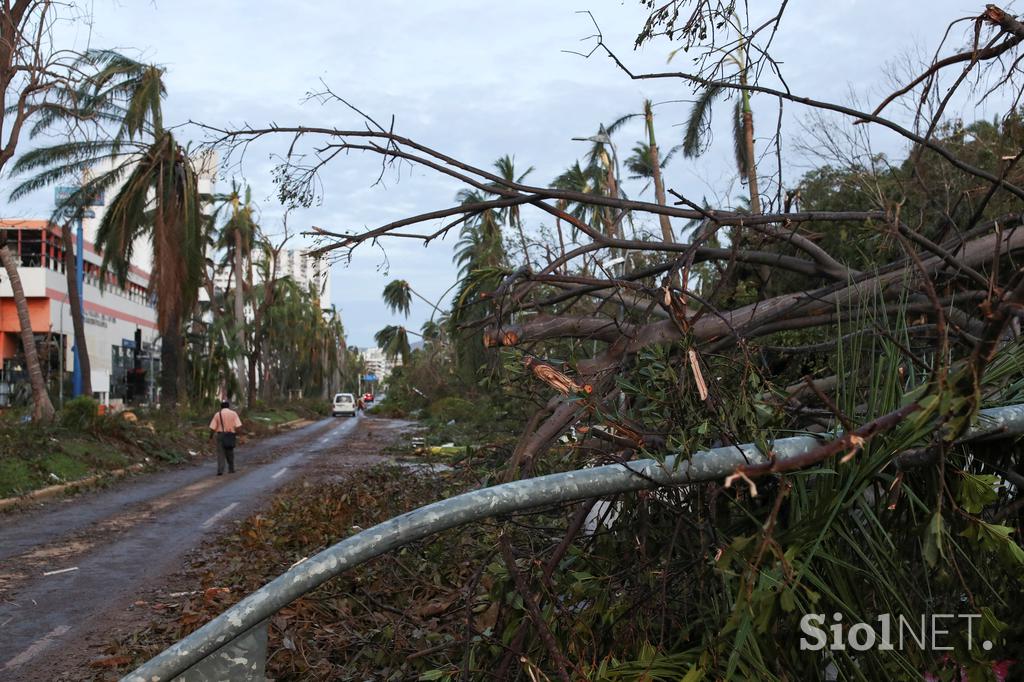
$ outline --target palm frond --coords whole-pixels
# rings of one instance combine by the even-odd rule
[[[693,159],[704,152],[704,136],[710,124],[710,104],[725,90],[720,86],[712,86],[704,89],[694,103],[687,120],[682,146],[683,155]]]
[[[407,281],[398,279],[387,284],[383,291],[382,296],[386,306],[393,312],[400,312],[407,318],[410,313],[412,294],[410,286]]]

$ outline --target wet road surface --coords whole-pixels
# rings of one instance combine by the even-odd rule
[[[301,473],[303,465],[320,454],[335,452],[342,440],[358,426],[360,419],[328,419],[239,448],[236,458],[238,473],[217,477],[215,460],[118,482],[111,489],[48,505],[36,511],[0,517],[0,680],[25,679],[18,670],[60,651],[62,642],[84,635],[103,612],[130,605],[142,584],[180,568],[184,555],[226,522],[247,515],[267,500],[271,492]]]

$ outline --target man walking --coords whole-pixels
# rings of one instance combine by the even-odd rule
[[[243,426],[238,414],[230,408],[230,402],[226,400],[221,402],[221,409],[215,414],[210,423],[211,435],[217,438],[217,476],[223,475],[226,461],[228,473],[235,473],[234,452],[238,430]]]

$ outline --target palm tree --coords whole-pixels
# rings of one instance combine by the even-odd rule
[[[181,362],[183,343],[181,332],[184,316],[196,296],[201,278],[203,263],[202,223],[196,171],[184,150],[169,131],[161,131],[144,153],[135,158],[135,164],[122,187],[109,206],[97,233],[97,246],[103,255],[103,268],[114,271],[123,286],[126,280],[133,253],[133,243],[140,237],[150,237],[153,254],[152,280],[157,296],[157,322],[162,341],[161,348],[162,377],[161,382],[162,401],[171,406],[176,405],[184,366]]]
[[[513,205],[501,210],[502,222],[515,228],[518,233],[525,263],[530,263],[527,241],[523,227],[519,205]],[[506,154],[495,162],[494,166],[503,180],[516,183],[522,183],[529,174],[535,169],[532,165],[522,173],[517,175],[514,157]]]
[[[631,177],[635,179],[644,178],[652,181],[654,187],[656,203],[664,207],[667,203],[666,191],[662,177],[662,170],[680,147],[674,147],[662,160],[656,140],[653,117],[653,105],[649,99],[645,99],[643,109],[647,141],[641,142],[634,147],[632,155],[625,160],[625,166],[632,173]],[[659,219],[663,240],[667,242],[674,242],[675,238],[668,215],[660,215]]]
[[[236,345],[241,352],[236,355],[235,362],[239,386],[247,386],[247,377],[244,353],[247,335],[245,313],[245,291],[252,291],[252,253],[254,240],[258,229],[254,216],[254,208],[251,202],[251,188],[246,186],[244,193],[233,179],[230,193],[216,195],[213,200],[221,205],[214,211],[213,220],[225,208],[230,208],[230,215],[225,225],[221,229],[216,247],[226,250],[226,259],[232,263],[233,295],[235,328],[234,333]],[[239,393],[240,402],[245,403],[245,398]]]
[[[749,92],[745,88],[747,84],[747,65],[746,52],[741,46],[726,56],[726,60],[733,64],[737,69],[739,83],[742,87],[731,114],[733,126],[733,141],[738,173],[741,181],[748,185],[751,212],[756,215],[761,213],[754,145],[754,131]],[[685,157],[694,158],[700,155],[704,150],[705,145],[704,136],[710,120],[710,108],[713,101],[728,90],[722,86],[705,87],[698,98],[694,103],[687,121],[682,148]]]
[[[433,320],[429,320],[421,326],[421,335],[425,342],[432,343],[441,343],[443,340],[443,327],[441,323]]]
[[[412,297],[415,296],[432,307],[436,313],[441,314],[438,306],[412,288],[406,280],[393,280],[383,290],[382,297],[387,307],[394,313],[402,313],[406,318],[410,315]]]
[[[389,325],[378,331],[374,337],[375,341],[389,359],[394,360],[397,356],[402,359],[403,364],[407,363],[411,348],[408,337],[408,330],[403,326]]]
[[[164,68],[143,64],[111,51],[90,51],[82,59],[99,70],[76,97],[77,110],[63,114],[56,109],[36,127],[40,131],[61,120],[86,118],[115,126],[113,134],[106,139],[76,140],[30,151],[19,160],[19,171],[42,170],[22,186],[34,189],[67,177],[88,175],[78,194],[86,196],[108,191],[117,191],[101,221],[96,240],[105,271],[113,271],[123,286],[126,281],[137,239],[145,238],[151,241],[153,255],[152,286],[156,292],[158,327],[161,336],[162,400],[168,407],[176,405],[184,373],[182,325],[196,296],[203,272],[204,235],[196,171],[188,155],[171,132],[163,127]],[[91,170],[104,163],[111,169],[92,176]]]
[[[28,305],[13,253],[8,246],[5,230],[0,245],[0,259],[10,281],[19,321],[22,345],[33,397],[33,409],[32,416],[35,421],[51,421],[55,412],[47,391],[38,357],[34,333],[32,328]]]
[[[494,208],[485,208],[475,214],[465,222],[460,230],[460,238],[456,245],[454,260],[460,266],[459,277],[463,278],[474,269],[486,267],[504,267],[507,263],[507,257],[502,240],[500,215]],[[461,190],[455,198],[464,206],[470,206],[486,201],[485,197],[478,190]]]
[[[403,280],[394,280],[384,287],[382,297],[387,307],[394,313],[401,312],[405,317],[409,317],[412,297],[412,290],[407,281]]]
[[[584,167],[577,161],[551,183],[553,188],[606,197],[625,197],[618,179],[618,159],[610,137],[629,116],[619,119],[608,126],[600,125],[596,134],[586,138],[573,138],[578,141],[592,142]],[[624,237],[620,219],[616,220],[614,209],[607,206],[596,206],[584,201],[563,201],[558,202],[558,208],[569,211],[575,218],[610,237]]]

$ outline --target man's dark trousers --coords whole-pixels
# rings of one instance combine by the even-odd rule
[[[235,473],[234,458],[234,448],[225,448],[222,443],[218,433],[217,442],[217,474],[222,476],[225,466],[226,461],[228,473]]]

